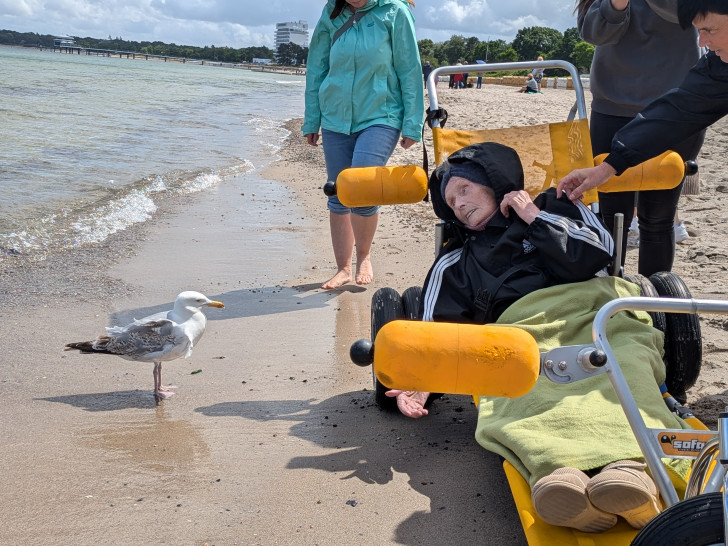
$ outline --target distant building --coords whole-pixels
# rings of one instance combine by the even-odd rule
[[[275,49],[277,50],[280,45],[291,43],[296,44],[303,48],[308,47],[308,25],[306,21],[299,21],[293,22],[278,23],[276,26],[275,41]]]
[[[59,36],[54,38],[54,48],[76,48],[78,47],[73,38],[69,36]]]
[[[271,63],[273,59],[257,58],[253,58],[252,62],[255,64],[266,65]]]

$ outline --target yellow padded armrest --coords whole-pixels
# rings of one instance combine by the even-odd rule
[[[361,207],[381,205],[415,203],[423,200],[427,193],[427,176],[423,168],[415,165],[406,165],[387,167],[365,167],[344,169],[338,176],[336,182],[336,192],[342,204],[348,207]]]
[[[528,392],[536,382],[540,369],[540,354],[535,339],[524,330],[511,326],[461,324],[397,320],[385,324],[377,334],[374,344],[374,371],[380,382],[390,388],[454,394],[518,397]]]
[[[641,191],[667,189],[671,189],[677,186],[683,179],[685,172],[685,165],[680,155],[671,150],[638,165],[630,168],[620,175],[610,178],[606,183],[599,187],[600,192]],[[595,166],[602,163],[608,154],[601,154],[594,159]]]

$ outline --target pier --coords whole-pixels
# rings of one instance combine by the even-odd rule
[[[71,40],[60,40],[56,39],[52,47],[44,46],[38,46],[40,51],[49,51],[68,54],[89,55],[107,57],[115,57],[131,59],[152,60],[190,64],[244,69],[256,71],[296,75],[306,75],[305,67],[295,67],[263,64],[257,63],[233,63],[190,58],[159,54],[153,54],[130,51],[93,48],[82,47]]]

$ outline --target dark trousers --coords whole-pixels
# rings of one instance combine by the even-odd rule
[[[624,265],[626,255],[628,228],[632,220],[636,199],[640,235],[638,273],[648,277],[655,272],[670,271],[673,265],[675,253],[675,242],[673,225],[683,182],[671,190],[658,190],[638,192],[599,193],[599,209],[605,224],[613,233],[615,213],[624,214],[624,225],[621,263]],[[634,118],[613,116],[592,112],[590,120],[590,132],[594,156],[610,151],[612,138],[616,132]],[[684,161],[696,159],[704,140],[704,131],[674,146],[674,151],[680,154]]]

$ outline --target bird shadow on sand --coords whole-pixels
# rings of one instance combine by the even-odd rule
[[[66,404],[72,406],[91,412],[112,411],[131,409],[147,409],[156,407],[156,402],[151,391],[135,390],[127,390],[125,391],[119,391],[100,393],[93,393],[61,396],[42,398],[35,398],[36,401],[43,401]]]
[[[195,411],[212,418],[237,416],[245,420],[248,431],[259,428],[260,442],[272,441],[270,432],[290,423],[289,435],[312,443],[326,450],[324,454],[304,456],[292,452],[287,468],[291,470],[310,469],[331,474],[331,480],[358,480],[372,486],[385,487],[405,474],[410,488],[429,498],[429,511],[415,511],[398,525],[394,539],[397,544],[428,544],[433,536],[451,537],[453,543],[463,543],[488,536],[492,544],[520,545],[525,543],[516,511],[498,457],[479,446],[473,438],[478,414],[469,397],[445,396],[432,404],[429,415],[421,420],[407,419],[397,413],[381,410],[374,402],[372,392],[367,390],[337,395],[326,399],[249,401],[227,402],[199,408]],[[383,489],[382,494],[391,494],[391,489]]]
[[[216,294],[204,293],[209,299],[221,301],[225,305],[225,309],[205,309],[205,313],[209,321],[227,320],[241,318],[271,315],[325,307],[330,301],[340,294],[342,290],[334,291],[327,291],[321,290],[318,284],[291,286],[272,286],[237,290]],[[165,312],[173,309],[174,301],[159,305],[119,311],[109,316],[109,323],[113,325],[125,325],[136,319],[140,319],[161,312]],[[364,288],[356,286],[352,290],[364,290]]]

